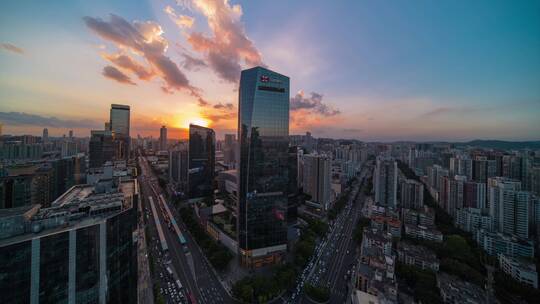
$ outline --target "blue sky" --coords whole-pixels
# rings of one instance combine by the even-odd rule
[[[291,77],[292,102],[307,106],[291,113],[291,133],[311,131],[318,136],[357,138],[367,140],[465,140],[479,138],[527,140],[540,138],[540,1],[229,1],[186,1],[179,5],[173,1],[52,1],[19,1],[0,4],[0,89],[0,117],[4,125],[4,133],[38,133],[44,127],[21,115],[16,119],[8,113],[18,112],[69,121],[87,119],[88,123],[73,126],[82,137],[92,123],[99,125],[106,119],[110,102],[124,102],[132,105],[134,130],[142,134],[157,134],[161,123],[181,130],[189,121],[204,119],[219,132],[234,132],[237,99],[236,66],[243,68],[259,63]],[[164,32],[158,38],[168,46],[158,54],[169,59],[186,78],[173,81],[151,61],[152,54],[143,54],[120,43],[83,20],[85,16],[114,25],[108,18],[111,13],[130,23],[150,21]],[[110,56],[121,54],[137,59],[152,75],[147,79],[137,78],[138,74],[111,61]],[[218,37],[233,33],[241,45],[230,45]],[[185,54],[201,61],[198,67],[187,68]],[[188,26],[175,24],[175,19],[182,15],[194,22]],[[126,78],[104,73],[104,66],[111,66]],[[22,54],[14,51],[8,44],[22,50]],[[173,9],[173,15],[165,11],[168,5]],[[66,132],[57,126],[51,132]],[[200,33],[204,40],[195,41]]]

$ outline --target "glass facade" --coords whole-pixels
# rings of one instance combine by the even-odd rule
[[[94,303],[98,303],[99,295],[99,254],[100,250],[99,233],[99,225],[95,225],[77,230],[76,244],[76,248],[85,248],[82,250],[77,250],[76,253],[76,303],[82,303],[87,304]]]
[[[240,148],[238,212],[238,240],[242,261],[250,267],[251,261],[258,256],[267,256],[274,249],[264,250],[264,248],[286,248],[287,239],[286,230],[287,191],[289,186],[288,153],[289,119],[289,78],[264,68],[258,67],[242,71],[239,92],[239,108],[238,135]]]
[[[30,303],[31,259],[31,241],[26,241],[9,246],[0,247],[0,302],[5,303]]]
[[[133,233],[136,227],[136,209],[132,208],[127,211],[107,220],[107,240],[106,244],[107,250],[106,254],[107,258],[107,281],[108,287],[107,292],[107,303],[137,303],[137,249],[133,239]]]
[[[212,129],[190,124],[189,131],[189,174],[188,172],[189,196],[192,198],[212,195],[213,191],[215,156],[215,134]]]
[[[41,238],[40,256],[39,287],[39,303],[67,303],[68,297],[69,256],[69,232],[62,232]]]
[[[0,303],[30,303],[33,291],[37,297],[33,298],[40,303],[69,303],[70,286],[75,303],[98,304],[100,299],[100,284],[104,287],[103,300],[107,303],[137,303],[137,249],[133,237],[136,226],[136,208],[131,208],[122,212],[103,221],[73,230],[65,230],[24,241],[0,246]],[[107,276],[100,280],[101,271]],[[106,228],[102,235],[100,230],[102,226]],[[106,259],[101,261],[101,255]]]
[[[116,156],[117,159],[127,159],[129,156],[130,146],[130,106],[125,105],[112,104],[110,112],[110,130],[113,132]]]

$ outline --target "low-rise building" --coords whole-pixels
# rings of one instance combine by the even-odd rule
[[[430,241],[438,242],[442,242],[443,241],[443,237],[442,233],[438,230],[420,225],[411,225],[405,224],[405,234],[414,238],[422,239]]]
[[[534,246],[532,241],[530,240],[521,239],[515,236],[491,232],[479,228],[473,235],[475,240],[481,248],[482,248],[490,255],[496,256],[499,254],[504,254],[513,257],[526,257],[530,258],[534,257]]]
[[[453,304],[487,304],[484,290],[478,286],[462,280],[455,276],[444,273],[437,273],[437,285],[444,303]]]
[[[514,258],[503,254],[498,255],[499,264],[500,268],[506,273],[518,281],[538,289],[538,275],[535,264],[530,262],[523,259]]]
[[[456,215],[455,224],[458,228],[468,232],[473,232],[479,229],[483,229],[488,231],[492,231],[492,219],[488,214],[482,213],[482,210],[478,208],[464,208],[456,211]]]
[[[418,246],[404,241],[398,243],[397,249],[398,257],[398,261],[407,265],[415,266],[422,269],[428,269],[437,272],[439,269],[439,261],[434,253],[428,249],[422,246]]]

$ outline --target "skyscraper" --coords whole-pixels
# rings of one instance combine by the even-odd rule
[[[192,198],[212,195],[213,191],[215,160],[215,134],[212,129],[192,124],[189,125],[189,169],[188,178],[189,196]]]
[[[289,180],[288,167],[289,105],[289,78],[285,76],[261,67],[257,67],[242,71],[239,90],[238,141],[239,139],[239,179],[238,214],[237,218],[239,255],[241,264],[248,267],[256,267],[281,261],[287,248],[286,217],[288,181]]]
[[[129,159],[130,143],[130,107],[126,105],[112,104],[110,112],[110,120],[109,127],[113,134],[115,145],[115,159]]]
[[[396,207],[397,191],[397,163],[394,159],[385,157],[378,157],[376,163],[374,178],[375,202],[380,205],[394,208]]]
[[[167,130],[166,126],[162,126],[160,129],[160,150],[164,151],[167,150]]]

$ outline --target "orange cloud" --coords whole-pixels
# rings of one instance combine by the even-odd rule
[[[257,49],[254,44],[247,36],[243,25],[240,20],[242,13],[241,5],[230,5],[228,1],[220,0],[194,0],[191,4],[198,11],[206,17],[208,25],[211,31],[211,37],[198,32],[186,33],[188,41],[194,50],[203,54],[207,63],[219,77],[229,82],[236,83],[239,78],[243,63],[250,67],[259,65],[264,66],[260,53]],[[184,25],[180,29],[185,30]]]
[[[111,14],[109,21],[105,21],[99,18],[85,17],[83,19],[87,27],[103,39],[115,44],[119,48],[128,49],[142,56],[152,68],[152,71],[156,73],[164,82],[164,88],[168,91],[186,91],[200,100],[202,99],[199,89],[192,86],[186,76],[170,58],[165,55],[168,45],[168,41],[162,36],[163,32],[159,24],[152,21],[130,23],[121,17]],[[141,68],[142,64],[136,64],[131,58],[125,57],[118,58],[113,56],[111,59],[115,59],[117,65],[138,74],[139,78],[150,78],[150,75]]]

